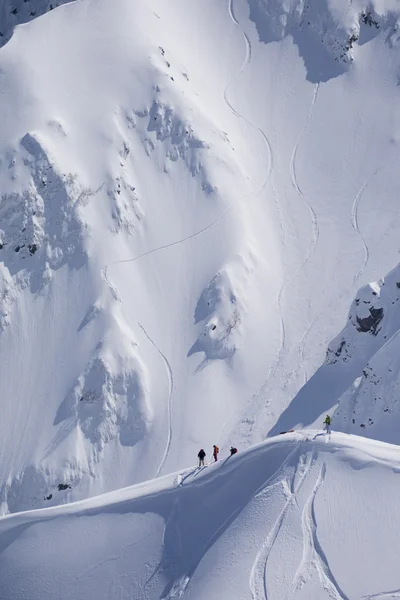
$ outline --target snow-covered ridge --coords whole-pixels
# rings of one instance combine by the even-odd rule
[[[26,23],[63,4],[72,0],[0,0],[0,46],[5,45],[12,35],[14,27],[22,23]]]
[[[327,592],[334,598],[388,597],[396,590],[398,553],[395,541],[399,523],[395,507],[399,500],[398,484],[400,456],[398,447],[333,432],[330,439],[318,436],[318,430],[281,436],[202,470],[194,468],[129,488],[70,505],[11,515],[0,520],[0,549],[4,568],[0,582],[0,591],[4,597],[14,598],[24,589],[28,589],[32,600],[49,597],[56,592],[61,600],[73,595],[76,600],[87,598],[139,597],[173,599],[188,593],[197,600],[216,597],[222,593],[239,595],[243,599],[268,596],[299,598],[317,598]],[[357,549],[362,552],[362,560],[347,560]],[[378,521],[373,517],[378,509],[381,517]]]

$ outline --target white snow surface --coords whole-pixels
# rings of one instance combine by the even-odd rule
[[[399,597],[399,551],[400,449],[396,446],[334,432],[329,440],[315,430],[277,437],[209,467],[195,468],[73,504],[10,515],[0,520],[0,593],[2,598],[27,598],[31,600],[70,599],[178,599],[215,600],[220,597],[246,600],[274,598],[337,600],[372,598],[387,600]]]
[[[189,466],[200,447],[258,444],[278,424],[281,415],[322,362],[329,341],[337,335],[360,285],[379,278],[397,263],[398,56],[396,4],[363,4],[279,2],[187,2],[82,0],[56,9],[18,28],[0,52],[2,130],[0,139],[1,221],[0,383],[2,400],[0,447],[1,464],[0,499],[3,513],[80,499]],[[290,427],[303,421],[308,409],[312,426],[328,408],[323,385],[290,420]],[[58,484],[72,486],[59,494]]]
[[[398,169],[400,149],[400,8],[397,0],[82,0],[50,3],[46,0],[0,0],[0,571],[0,598],[86,598],[157,598],[348,599],[400,597],[398,570],[398,509],[400,348],[398,303],[400,299]],[[240,454],[200,473],[192,467],[201,446],[210,454],[215,443],[225,458],[232,443]],[[333,439],[316,437],[326,412],[333,416]],[[294,428],[297,433],[271,437]]]

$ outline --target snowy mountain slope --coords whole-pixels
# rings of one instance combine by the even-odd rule
[[[322,407],[326,412],[332,412],[334,429],[357,434],[391,443],[399,443],[399,402],[400,368],[398,364],[398,336],[400,326],[398,304],[400,297],[400,275],[398,265],[385,278],[361,288],[351,308],[346,326],[342,331],[329,345],[325,362],[301,390],[282,414],[276,425],[271,430],[271,435],[279,431],[301,426],[308,427],[318,423]]]
[[[346,363],[346,371],[354,371],[351,380],[347,382],[346,390],[338,399],[338,404],[335,416],[335,428],[349,432],[362,431],[364,436],[394,443],[399,443],[399,421],[398,416],[400,368],[398,364],[398,335],[400,327],[398,309],[400,281],[398,265],[387,277],[360,290],[351,310],[349,324],[331,345],[327,358],[328,362]],[[344,352],[337,352],[340,346]],[[333,353],[334,346],[338,349]]]
[[[309,2],[307,9],[301,2],[187,2],[83,0],[57,8],[28,24],[17,27],[11,40],[0,50],[1,95],[0,180],[1,277],[0,394],[2,401],[0,428],[0,501],[4,513],[71,501],[148,479],[190,465],[200,445],[248,445],[262,440],[303,385],[321,364],[328,342],[338,334],[357,288],[389,271],[397,261],[398,55],[396,3]],[[316,420],[325,408],[323,398],[315,411]]]
[[[58,6],[72,0],[1,0],[0,5],[0,47],[9,41],[15,27],[20,24],[28,22],[36,18],[49,11],[53,10]]]
[[[18,68],[24,69],[26,37],[39,28],[30,47],[30,65],[20,79],[31,78],[36,64],[41,66],[32,85],[41,97],[25,101],[28,108],[25,120],[9,112],[3,142],[4,163],[3,176],[4,202],[2,242],[5,268],[3,306],[3,353],[10,356],[3,361],[2,396],[8,400],[3,416],[2,456],[8,467],[2,474],[5,509],[27,508],[44,500],[58,484],[74,485],[84,478],[83,496],[96,484],[99,490],[155,475],[162,470],[170,444],[172,397],[176,384],[169,361],[154,340],[159,319],[154,320],[153,332],[144,319],[164,314],[157,302],[163,289],[163,303],[175,304],[175,321],[192,321],[198,298],[197,321],[204,320],[211,300],[221,304],[220,319],[227,335],[239,319],[230,270],[235,270],[242,286],[253,270],[251,252],[233,252],[245,224],[241,224],[236,237],[232,223],[226,236],[222,222],[217,235],[221,251],[210,255],[210,266],[203,256],[197,290],[183,296],[184,307],[179,303],[181,286],[192,279],[199,249],[193,240],[191,254],[186,247],[180,271],[173,249],[211,230],[235,203],[253,193],[242,172],[247,160],[239,162],[224,133],[216,129],[208,116],[194,106],[187,110],[181,96],[195,95],[178,60],[174,71],[165,55],[163,26],[151,10],[122,3],[116,15],[113,4],[103,2],[62,8],[32,25],[21,27],[3,51],[4,70],[11,81],[18,78]],[[143,255],[150,257],[133,270],[133,278],[126,278],[126,268],[122,270],[128,301],[124,301],[122,283],[116,289],[117,268]],[[156,42],[131,35],[131,27],[139,15],[141,28],[147,20]],[[75,70],[69,39],[61,37],[66,24],[76,27],[77,43],[73,49],[80,68]],[[206,341],[192,339],[183,345],[184,356],[202,350]],[[214,348],[211,335],[208,352],[223,359],[234,351],[234,346]],[[2,98],[5,111],[14,105],[12,82]],[[171,249],[166,257],[155,261],[150,254],[165,246]],[[90,46],[99,65],[98,72],[93,70],[94,58],[84,53]],[[237,121],[221,96],[220,104],[231,119]],[[211,160],[206,153],[211,142],[218,147]],[[163,324],[169,331],[175,331],[172,315]],[[226,184],[235,187],[235,196],[227,199]],[[118,36],[124,45],[109,52]],[[100,60],[99,52],[110,53],[109,62]],[[63,85],[52,85],[58,72]],[[88,6],[94,14],[81,19]],[[205,142],[193,128],[200,127]],[[220,192],[214,189],[213,179],[217,179]],[[48,51],[56,43],[58,54]],[[228,264],[225,258],[231,250],[233,255]],[[98,22],[105,28],[99,37]],[[53,501],[60,501],[60,494],[53,494]],[[146,45],[154,58],[147,58]],[[52,22],[48,33],[46,19]],[[174,289],[173,274],[178,275]]]
[[[226,597],[246,599],[285,598],[333,598],[337,599],[396,598],[399,593],[398,552],[399,452],[397,447],[335,432],[328,444],[321,436],[309,442],[315,432],[304,432],[276,438],[203,470],[193,469],[71,505],[11,515],[0,520],[0,589],[2,597],[11,599],[28,596],[32,599],[65,598],[87,599],[164,598],[212,599]]]

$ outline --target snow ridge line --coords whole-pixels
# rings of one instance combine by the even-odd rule
[[[326,464],[323,463],[316,482],[306,503],[303,509],[301,522],[303,534],[303,555],[293,581],[293,589],[289,597],[291,597],[300,590],[302,586],[310,580],[314,568],[317,570],[320,581],[330,598],[334,600],[349,600],[348,596],[343,592],[335,578],[329,566],[325,553],[324,553],[317,537],[317,525],[315,511],[315,501],[318,491],[324,480],[326,472]]]
[[[279,475],[290,461],[290,459],[298,453],[298,449],[296,446],[288,455],[281,465],[277,469],[260,487],[254,494],[253,498],[257,498],[265,494],[268,490],[277,485],[276,481]],[[197,565],[193,570],[193,571],[185,575],[175,582],[169,595],[164,600],[173,600],[171,598],[182,597],[197,567]],[[226,524],[234,520],[241,511],[240,505],[233,514],[228,515],[225,521],[217,529],[209,540],[204,548],[204,553],[206,553],[214,544],[219,537],[221,532],[226,528]],[[196,468],[190,471],[186,476],[178,485],[178,488],[182,486],[184,480],[194,474],[194,477],[205,468]],[[212,479],[218,477],[218,472],[212,475]],[[300,456],[300,465],[305,464]],[[281,443],[276,446],[282,446],[285,444]],[[228,461],[230,457],[227,457],[224,462]],[[180,593],[180,595],[176,597],[176,592]],[[177,533],[179,537],[179,531],[177,527]]]
[[[268,594],[266,573],[269,557],[289,509],[297,501],[296,497],[299,492],[309,473],[314,459],[314,451],[312,451],[304,461],[300,460],[299,469],[293,473],[289,484],[287,479],[281,482],[287,495],[287,499],[283,507],[267,537],[265,542],[260,549],[257,555],[251,571],[249,585],[253,600],[268,600]],[[297,486],[294,484],[296,473],[300,478]]]
[[[298,448],[295,447],[287,456],[286,458],[278,468],[271,476],[254,495],[254,499],[262,497],[267,494],[270,489],[278,485],[283,485],[282,479],[278,480],[279,475],[281,474],[290,463],[291,459],[298,453]]]
[[[171,446],[172,434],[172,399],[174,388],[174,381],[172,368],[167,358],[153,340],[148,334],[144,327],[138,322],[138,325],[145,335],[146,337],[156,350],[162,359],[164,363],[168,375],[168,379],[169,391],[167,403],[168,421],[168,433],[166,447],[155,477],[159,477],[164,466]]]

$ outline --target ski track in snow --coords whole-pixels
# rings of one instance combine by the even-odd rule
[[[305,201],[309,210],[312,224],[312,239],[308,250],[303,262],[297,271],[297,275],[300,273],[309,261],[314,253],[319,239],[319,226],[317,216],[315,211],[303,193],[298,183],[296,171],[296,160],[298,149],[311,121],[319,90],[319,83],[315,84],[313,94],[306,123],[292,153],[290,168],[291,179],[293,186],[297,192]],[[286,277],[279,290],[277,297],[277,304],[280,323],[280,345],[269,369],[267,377],[260,389],[253,396],[254,400],[262,394],[264,394],[270,380],[276,373],[281,363],[286,346],[286,333],[282,307],[282,299],[288,280]],[[251,126],[259,131],[268,147],[270,152],[270,167],[266,180],[259,193],[263,190],[269,179],[273,166],[273,157],[271,144],[263,131],[250,122],[236,111],[227,98],[227,90],[233,82],[240,74],[251,60],[251,45],[248,36],[242,32],[246,42],[247,51],[245,60],[241,68],[237,74],[227,87],[224,94],[225,100],[235,115],[242,119]],[[231,18],[236,25],[241,27],[233,12],[233,0],[229,0],[229,10]],[[307,338],[305,334],[301,340],[299,352],[302,363],[304,358],[304,345]],[[305,381],[308,379],[307,372],[305,372]]]
[[[232,205],[229,205],[215,221],[195,233],[170,243],[158,247],[140,254],[134,257],[113,262],[101,269],[101,274],[108,286],[114,299],[118,302],[123,303],[118,290],[110,280],[108,274],[108,270],[113,266],[120,264],[124,264],[133,263],[145,257],[167,249],[184,243],[195,238],[200,235],[210,230],[220,222],[228,212]],[[151,343],[152,343],[162,358],[167,368],[170,384],[170,391],[168,401],[169,431],[167,445],[163,458],[157,471],[156,477],[158,477],[166,461],[170,449],[172,437],[172,423],[171,406],[173,387],[173,373],[172,368],[168,360],[149,336],[142,326],[138,323]]]
[[[242,28],[234,13],[233,4],[234,0],[229,0],[228,7],[230,17],[234,24],[240,29],[244,39],[246,47],[246,55],[242,65],[237,73],[231,80],[226,87],[224,93],[224,100],[235,116],[244,121],[248,126],[257,131],[264,141],[269,153],[269,164],[265,178],[258,192],[254,196],[259,196],[267,185],[271,177],[274,163],[272,146],[264,131],[236,110],[229,100],[228,95],[229,89],[240,75],[250,63],[252,55],[251,43],[249,38]],[[286,341],[285,326],[282,310],[282,297],[286,281],[284,281],[277,295],[277,306],[280,324],[280,343],[274,358],[268,372],[266,380],[259,390],[253,396],[253,402],[264,390],[271,378],[276,372],[282,360],[282,356],[285,350]],[[276,207],[278,214],[280,207]],[[315,104],[316,93],[313,102]],[[275,205],[277,203],[275,198]]]
[[[396,599],[400,598],[400,589],[395,589],[397,590],[379,592],[371,595],[364,596],[363,595],[362,600],[387,600]]]
[[[293,150],[290,166],[290,171],[292,184],[298,195],[302,197],[306,203],[309,211],[312,223],[312,239],[308,250],[303,262],[298,270],[297,275],[300,273],[309,261],[314,253],[319,239],[319,226],[316,213],[309,201],[304,195],[298,182],[296,170],[296,161],[298,149],[301,143],[303,138],[307,131],[312,118],[313,111],[317,100],[319,89],[319,82],[314,87],[313,95],[310,106],[307,120],[298,141]],[[300,356],[299,367],[304,363],[305,353],[305,344],[307,337],[308,330],[311,328],[311,323],[308,329],[303,336],[299,346],[299,352]],[[304,367],[305,379],[305,383],[308,378],[307,372]],[[284,281],[284,286],[287,284]]]
[[[167,358],[150,336],[148,334],[144,327],[139,323],[138,324],[141,330],[142,330],[146,337],[156,350],[163,361],[168,375],[169,391],[167,403],[168,421],[168,434],[166,446],[162,459],[156,473],[156,477],[159,477],[164,466],[171,446],[172,434],[172,399],[174,388],[174,381],[172,368]]]
[[[319,90],[319,83],[314,85],[313,95],[306,123],[300,136],[293,150],[291,159],[290,168],[291,177],[292,183],[294,187],[299,195],[304,197],[301,189],[298,182],[296,171],[296,160],[298,149],[301,143],[303,138],[307,131],[311,121],[312,115],[317,98]],[[311,212],[313,212],[313,210],[306,199],[305,199]]]
[[[254,196],[259,196],[266,186],[271,175],[273,164],[273,154],[271,145],[267,137],[263,131],[244,117],[244,116],[237,112],[227,98],[227,91],[249,62],[251,57],[251,44],[246,34],[242,32],[246,42],[246,56],[243,64],[236,75],[230,81],[226,87],[224,93],[224,98],[226,103],[230,109],[236,116],[244,121],[251,127],[258,131],[268,149],[269,163],[266,175],[259,190],[256,193],[252,192],[245,196],[238,198],[234,201],[211,223],[194,233],[169,243],[162,245],[133,257],[116,261],[105,266],[101,270],[103,279],[105,280],[109,287],[115,300],[122,301],[117,288],[113,285],[108,276],[108,270],[112,267],[121,264],[133,263],[142,258],[187,242],[209,231],[222,221],[228,212],[241,200]],[[234,16],[231,4],[233,0],[230,0],[229,7],[229,13],[234,23],[240,27],[238,22]]]
[[[355,198],[352,206],[351,217],[352,226],[354,230],[360,238],[364,251],[364,260],[362,265],[360,269],[353,279],[353,285],[357,284],[358,281],[362,275],[367,265],[369,260],[370,252],[369,248],[361,231],[359,225],[359,209],[361,200],[364,193],[375,176],[383,169],[385,165],[383,165],[375,170],[371,177],[362,185]]]
[[[317,535],[317,525],[315,511],[315,499],[319,489],[324,480],[326,471],[326,466],[324,462],[321,468],[319,475],[308,500],[305,504],[302,513],[303,553],[301,561],[294,578],[293,583],[293,589],[290,595],[290,599],[312,578],[312,574],[316,570],[323,588],[327,592],[328,596],[334,600],[350,600],[340,587],[333,574],[330,568],[325,554],[319,542]]]
[[[289,482],[286,480],[282,480],[282,484],[287,495],[287,499],[264,543],[257,554],[255,561],[251,570],[249,585],[253,600],[268,600],[268,594],[266,573],[269,557],[276,541],[288,511],[292,504],[297,502],[296,497],[306,479],[312,465],[314,453],[308,455],[306,461],[300,457],[299,467],[293,474]],[[300,476],[297,486],[295,486],[295,481],[296,475]]]
[[[117,289],[111,282],[108,277],[108,270],[112,267],[121,264],[133,263],[145,257],[181,244],[193,239],[210,230],[218,224],[224,217],[230,209],[232,205],[230,205],[219,215],[215,221],[198,231],[173,242],[160,246],[130,258],[119,260],[109,264],[102,268],[102,276],[108,285],[112,292],[113,296],[116,300],[121,302],[121,298]]]
[[[268,164],[268,168],[264,179],[259,190],[254,193],[250,193],[248,197],[258,197],[266,187],[271,175],[273,167],[273,156],[272,145],[263,130],[253,123],[242,114],[237,111],[229,100],[228,95],[228,91],[250,63],[252,56],[252,49],[250,40],[248,36],[244,31],[234,14],[233,3],[234,0],[229,0],[228,7],[229,15],[234,24],[240,29],[245,43],[246,51],[245,58],[239,70],[228,83],[224,91],[224,101],[235,116],[243,121],[252,129],[258,132],[266,146],[269,159]]]
[[[351,220],[352,226],[357,235],[360,239],[364,250],[364,259],[361,267],[354,277],[351,286],[353,288],[355,287],[357,292],[359,286],[357,285],[367,266],[370,255],[370,250],[360,229],[359,224],[359,212],[361,200],[366,190],[373,179],[386,165],[383,165],[376,169],[369,179],[363,183],[356,195],[352,205],[351,214]],[[305,356],[306,343],[311,331],[315,328],[323,313],[322,311],[316,318],[305,333],[301,342],[301,361],[304,362]],[[339,297],[335,299],[335,303],[339,303],[349,290],[345,290]],[[324,313],[329,312],[332,307],[332,303],[330,303]]]
[[[183,244],[211,230],[224,219],[228,212],[242,200],[253,197],[258,197],[266,187],[271,176],[273,167],[273,153],[271,144],[263,130],[255,125],[244,116],[238,112],[230,102],[228,98],[228,90],[250,62],[251,58],[251,44],[247,35],[242,29],[234,14],[233,5],[233,0],[229,0],[228,8],[230,17],[236,26],[240,28],[246,45],[246,55],[243,63],[238,71],[227,84],[224,91],[224,99],[228,107],[236,117],[242,120],[250,127],[257,131],[263,140],[268,152],[269,159],[265,177],[258,191],[250,193],[233,201],[212,223],[192,234],[142,253],[130,258],[119,260],[104,266],[101,270],[101,274],[108,286],[114,299],[119,302],[122,302],[119,292],[115,285],[110,281],[108,273],[111,267],[121,264],[133,263],[141,259],[164,250]],[[281,339],[279,348],[268,375],[268,380],[278,367],[285,344],[285,328],[281,308],[281,301],[282,287],[278,294],[277,302],[281,328]],[[166,363],[170,369],[169,363],[164,356],[160,353]],[[152,340],[150,340],[153,344],[159,350]]]

